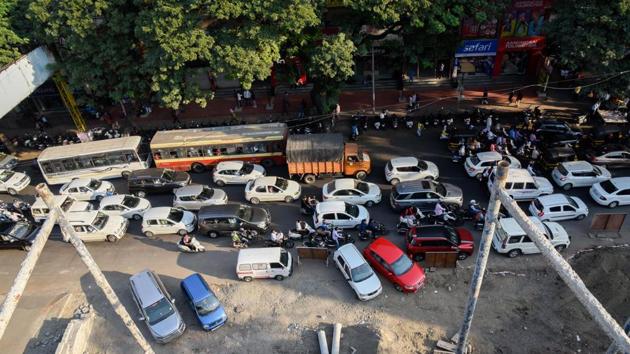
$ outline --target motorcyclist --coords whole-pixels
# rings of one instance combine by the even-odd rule
[[[365,219],[362,219],[360,224],[358,228],[359,232],[359,235],[362,235],[367,238],[371,237],[373,235],[373,231],[368,224]],[[372,222],[371,220],[370,223]]]
[[[233,244],[233,247],[237,248],[246,247],[247,247],[247,243],[246,239],[242,238],[239,232],[237,231],[232,231],[231,236]]]
[[[340,232],[339,228],[333,228],[332,233],[332,238],[336,245],[338,249],[340,246],[340,242],[342,242],[346,239],[345,238]]]
[[[468,208],[468,213],[473,217],[475,221],[479,221],[483,216],[484,211],[481,208],[479,204],[476,200],[472,199],[469,203]]]
[[[280,246],[283,243],[284,239],[284,235],[283,233],[276,230],[272,230],[270,237],[270,240],[274,243]]]
[[[189,234],[188,235],[187,233],[183,235],[180,241],[180,243],[184,246],[188,247],[192,252],[197,251],[197,249],[193,242],[192,243],[192,239]]]
[[[455,220],[455,218],[448,213],[446,208],[439,202],[437,202],[434,210],[434,214],[436,218],[437,219],[441,219],[446,222],[450,220]]]
[[[295,227],[296,232],[303,236],[307,236],[312,234],[316,231],[307,223],[303,220],[298,220],[296,223],[296,229]]]

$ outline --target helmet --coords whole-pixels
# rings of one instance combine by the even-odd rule
[[[474,199],[469,202],[470,205],[477,204],[476,199],[475,201]]]

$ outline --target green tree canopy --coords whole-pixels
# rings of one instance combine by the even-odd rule
[[[10,17],[17,5],[17,0],[4,0],[0,2],[0,67],[10,63],[20,57],[21,53],[20,48],[28,43],[28,39],[21,36],[15,31],[15,27],[12,22],[12,18]]]

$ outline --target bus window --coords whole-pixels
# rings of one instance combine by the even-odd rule
[[[107,154],[108,163],[111,165],[116,164],[122,164],[126,162],[125,160],[125,156],[120,152],[113,152]]]
[[[64,169],[67,171],[77,170],[76,169],[76,164],[73,157],[62,161]]]
[[[97,167],[108,166],[109,164],[105,155],[106,154],[98,154],[100,155],[96,155],[92,156],[92,160],[95,167]]]
[[[90,157],[79,157],[77,160],[77,164],[79,168],[90,168],[94,167],[94,165]]]
[[[123,160],[123,164],[125,162],[131,163],[135,162],[139,162],[141,160],[136,152],[132,151],[126,151],[122,154],[124,154]]]
[[[170,153],[169,154],[170,158],[176,158],[178,157],[177,150],[172,150],[168,152]]]
[[[44,173],[53,173],[53,170],[50,162],[42,162],[41,165],[42,169],[46,172]]]
[[[63,166],[60,161],[52,161],[52,165],[54,173],[55,172],[64,172],[64,170]]]

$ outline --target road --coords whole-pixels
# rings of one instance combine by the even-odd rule
[[[243,286],[235,278],[236,253],[227,237],[211,240],[204,236],[197,236],[209,250],[204,254],[181,254],[175,246],[179,236],[169,235],[148,239],[141,235],[139,222],[132,221],[127,236],[115,244],[104,243],[89,243],[88,248],[133,316],[136,312],[130,299],[127,280],[129,275],[146,268],[151,268],[161,275],[166,285],[184,307],[177,281],[192,272],[202,273],[213,284],[230,288]],[[54,238],[48,242],[33,274],[24,298],[9,329],[0,343],[4,353],[34,352],[32,336],[37,336],[36,319],[24,318],[41,312],[62,294],[69,292],[85,292],[94,304],[96,311],[110,320],[117,321],[75,252],[70,246]],[[465,203],[472,199],[487,205],[488,193],[485,185],[467,176],[462,165],[451,162],[445,142],[439,141],[437,129],[429,130],[419,139],[414,131],[401,128],[382,132],[371,131],[360,137],[359,142],[371,156],[374,170],[367,180],[379,184],[383,190],[383,202],[369,209],[371,217],[386,224],[392,230],[397,220],[397,214],[392,211],[387,202],[390,186],[386,183],[383,172],[386,161],[393,157],[413,155],[436,163],[440,170],[440,180],[460,186],[464,192]],[[586,236],[593,214],[611,211],[598,206],[589,198],[588,189],[572,189],[568,194],[582,198],[590,208],[589,217],[581,221],[561,222],[572,237],[572,243],[566,253],[571,254],[580,249],[623,242],[628,240],[596,240]],[[291,204],[279,203],[261,204],[271,212],[272,220],[277,228],[285,232],[294,226],[296,219],[300,217],[299,201]],[[0,258],[0,294],[6,294],[25,254],[21,251],[6,250]],[[489,262],[489,268],[515,271],[541,265],[541,256],[524,256],[520,261],[509,259],[493,253]],[[337,276],[332,268],[322,268],[318,275],[310,274],[311,269],[303,268],[295,276],[302,282],[309,282],[315,292],[319,281],[328,283]],[[244,202],[243,186],[225,186],[230,201]],[[152,206],[171,206],[172,197],[167,195],[149,196]],[[349,287],[339,282],[332,284],[340,288],[329,291],[341,292],[340,299],[353,303]],[[320,187],[328,180],[321,180],[312,186],[303,185],[303,192],[321,196]],[[276,291],[284,285],[274,282],[258,282],[263,292]],[[194,183],[212,184],[208,173],[192,174]],[[33,166],[24,168],[36,184],[43,180]],[[270,169],[268,174],[286,176],[286,166],[280,166]],[[124,180],[112,180],[118,193],[126,192]],[[30,186],[21,198],[29,202],[33,201],[34,188]],[[100,344],[111,349],[116,348],[116,339],[103,339]],[[451,325],[460,322],[461,315],[457,309],[448,321]],[[402,246],[403,238],[390,231],[388,238]],[[463,299],[466,294],[466,286],[459,286],[458,299]],[[185,316],[190,327],[196,326],[188,310]],[[203,333],[196,333],[193,342],[203,343]],[[614,212],[630,213],[630,207],[619,207]],[[470,257],[461,264],[467,268],[475,262]],[[127,337],[118,323],[116,332]],[[615,175],[628,175],[628,171],[614,171]],[[393,296],[394,290],[386,286],[386,294]],[[473,231],[477,244],[481,233]],[[0,199],[11,200],[10,196],[2,195]],[[138,323],[147,336],[144,324]],[[360,249],[368,243],[358,242]],[[52,186],[53,192],[58,191],[58,186]],[[32,326],[23,325],[32,322]]]

